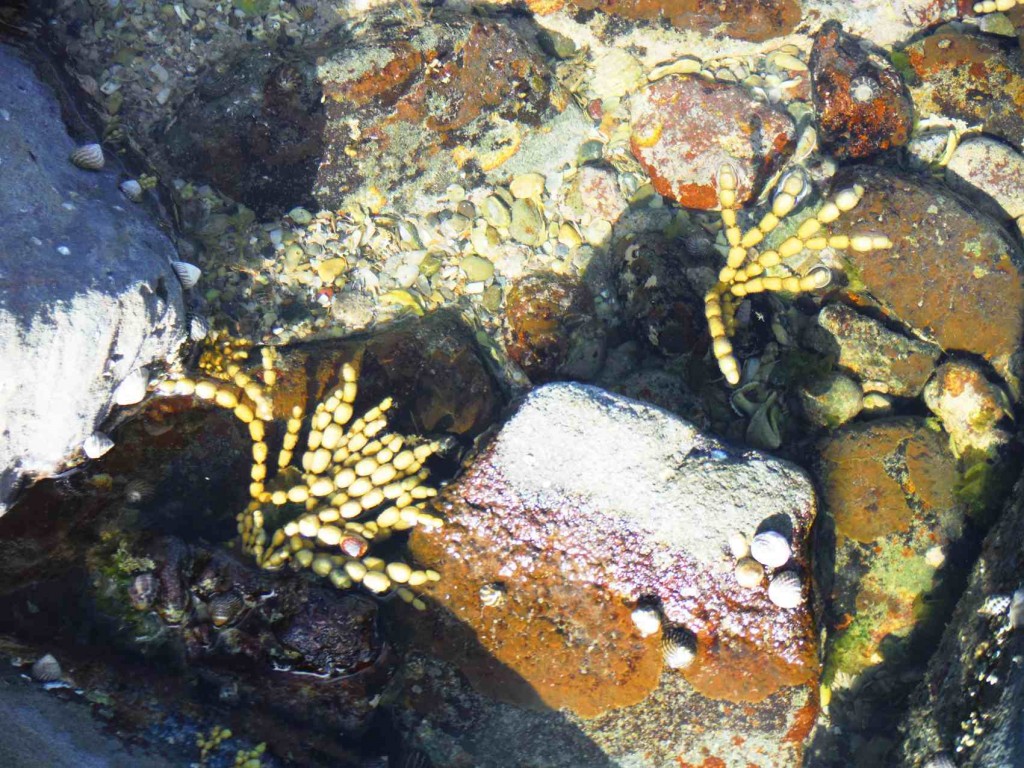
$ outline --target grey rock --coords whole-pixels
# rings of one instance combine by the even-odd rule
[[[172,268],[173,246],[141,207],[128,204],[118,189],[117,170],[83,171],[67,159],[77,144],[67,134],[54,93],[36,78],[30,66],[10,48],[0,47],[0,99],[9,117],[0,121],[0,155],[4,180],[0,188],[0,350],[4,373],[0,380],[0,515],[5,512],[23,478],[55,474],[111,411],[114,390],[137,368],[172,357],[183,338],[184,312],[181,289]]]

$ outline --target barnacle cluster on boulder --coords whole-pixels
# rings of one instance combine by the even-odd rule
[[[169,395],[192,395],[232,411],[247,426],[252,440],[251,501],[237,517],[242,549],[266,569],[279,569],[286,564],[309,569],[342,590],[359,583],[374,594],[393,593],[422,611],[426,606],[409,588],[441,578],[435,570],[417,570],[402,561],[389,562],[368,553],[371,544],[414,526],[439,527],[443,521],[426,511],[426,502],[437,490],[424,484],[428,474],[423,462],[444,447],[443,442],[419,440],[387,432],[387,412],[393,404],[389,397],[352,422],[357,391],[357,362],[342,365],[340,386],[316,407],[306,423],[301,406],[291,409],[273,471],[268,468],[268,428],[274,417],[270,393],[276,382],[274,348],[262,347],[262,383],[241,369],[252,349],[250,343],[214,335],[205,348],[198,365],[207,377],[169,379],[158,385],[158,392]],[[296,467],[292,461],[305,425],[307,443]]]

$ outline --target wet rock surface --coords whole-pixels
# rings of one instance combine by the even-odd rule
[[[788,115],[756,100],[740,86],[704,81],[695,77],[669,76],[639,91],[631,103],[632,126],[631,145],[633,153],[650,176],[657,192],[687,208],[714,209],[718,207],[717,180],[720,166],[725,162],[734,166],[737,174],[737,199],[739,203],[759,194],[763,185],[795,146],[795,128]]]
[[[882,323],[860,314],[847,306],[835,304],[824,307],[818,315],[818,325],[827,332],[839,350],[837,364],[855,374],[860,380],[864,389],[900,396],[917,396],[931,375],[941,351],[936,345],[905,337],[887,329]]]
[[[818,531],[818,563],[828,619],[822,685],[833,728],[816,738],[811,752],[831,750],[831,757],[840,761],[863,760],[868,753],[879,759],[895,745],[893,714],[922,672],[921,650],[935,642],[952,608],[952,597],[964,572],[960,559],[967,509],[958,498],[955,485],[957,467],[944,435],[918,419],[894,419],[846,427],[823,443],[819,473],[825,517]]]
[[[908,141],[913,123],[913,106],[908,92],[898,72],[881,51],[867,52],[858,39],[844,32],[838,22],[826,22],[815,35],[810,62],[812,92],[823,144],[839,159],[866,158],[886,150],[904,145]]]
[[[494,441],[440,500],[448,519],[444,536],[415,534],[410,543],[419,562],[448,562],[449,580],[429,593],[438,604],[433,626],[424,626],[425,638],[447,638],[468,624],[485,654],[459,643],[432,643],[434,653],[458,662],[478,690],[523,704],[566,708],[584,718],[611,717],[609,710],[636,705],[649,712],[647,696],[669,675],[683,675],[698,711],[709,711],[708,698],[746,703],[735,711],[757,712],[770,729],[792,727],[817,668],[812,614],[808,603],[782,610],[768,599],[767,580],[751,589],[737,585],[727,544],[731,531],[749,536],[771,528],[793,543],[793,559],[780,568],[798,573],[807,599],[807,565],[802,544],[814,513],[814,497],[803,475],[788,465],[750,453],[741,454],[700,435],[691,426],[641,404],[578,385],[550,385],[532,392]],[[663,616],[663,633],[682,626],[696,637],[697,659],[680,673],[664,668],[656,639],[640,637],[629,614],[642,597],[656,602]],[[697,737],[688,713],[657,710],[659,721],[678,716],[677,726],[690,734],[689,756],[712,744]],[[714,732],[731,734],[739,726],[727,713]],[[638,740],[618,747],[628,752],[654,748]],[[745,619],[740,625],[729,616],[741,605]]]
[[[904,764],[915,764],[943,751],[960,766],[1014,765],[1024,760],[1024,746],[1020,741],[1023,686],[1018,660],[1021,651],[1020,590],[1024,568],[1020,543],[1024,534],[1024,490],[1018,481],[997,525],[990,532],[956,609],[928,666],[927,673],[912,699],[910,711],[902,725],[904,736],[901,747]]]
[[[955,150],[945,171],[945,179],[952,188],[976,200],[988,214],[997,219],[1009,218],[1016,221],[1024,217],[1024,192],[1018,182],[1024,174],[1024,156],[1006,144],[986,136],[964,140]]]
[[[1024,119],[1019,106],[1024,100],[1024,68],[1016,51],[1009,49],[1006,42],[998,38],[945,29],[940,30],[908,46],[905,51],[909,65],[920,81],[911,88],[915,104],[922,115],[938,114],[963,120],[972,125],[980,124],[984,132],[1002,139],[1019,148],[1024,145]]]
[[[860,167],[840,175],[837,184],[861,183],[866,191],[858,206],[838,219],[845,231],[875,231],[884,233],[895,243],[891,250],[864,254],[846,252],[846,267],[852,290],[879,306],[881,310],[918,335],[936,342],[945,352],[964,351],[984,357],[1016,392],[1018,374],[1014,357],[1024,326],[1024,286],[1021,279],[1022,256],[1019,247],[997,224],[942,187],[917,176]]]
[[[69,162],[76,145],[64,127],[54,90],[39,80],[31,67],[12,47],[0,47],[0,62],[6,75],[0,87],[6,115],[0,123],[0,143],[4,158],[4,183],[0,192],[0,207],[5,213],[0,242],[0,340],[5,374],[0,378],[0,414],[4,435],[0,445],[0,515],[6,510],[22,480],[53,475],[81,450],[84,442],[100,426],[115,404],[115,388],[150,364],[162,365],[174,354],[183,338],[184,313],[182,289],[170,262],[177,257],[173,246],[148,213],[131,202],[118,190],[117,161],[112,155],[105,170],[85,170]],[[148,374],[143,373],[141,399]]]

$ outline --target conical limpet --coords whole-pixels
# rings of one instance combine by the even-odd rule
[[[81,146],[75,149],[70,155],[70,159],[73,164],[80,168],[88,170],[99,170],[104,167],[105,161],[102,147],[96,143],[89,143]]]
[[[34,679],[41,682],[52,682],[62,679],[63,673],[60,664],[54,656],[50,654],[45,654],[34,663],[31,668],[31,674]]]
[[[800,577],[795,571],[782,571],[774,576],[769,584],[768,591],[768,596],[771,601],[780,608],[789,609],[795,608],[803,603],[803,592]]]
[[[114,390],[113,397],[115,404],[124,406],[137,404],[143,400],[146,395],[149,379],[149,370],[145,367],[140,367],[130,372]]]
[[[127,483],[124,489],[124,496],[126,501],[132,504],[137,504],[151,497],[154,491],[153,485],[146,481],[138,478]]]
[[[209,601],[209,611],[212,623],[217,627],[221,627],[233,621],[243,608],[243,600],[234,590],[215,594]]]
[[[172,265],[182,285],[186,289],[191,289],[198,281],[202,273],[201,269],[195,265],[188,262],[180,261],[173,261]]]
[[[631,619],[643,638],[656,634],[661,629],[662,621],[660,613],[654,605],[638,605],[631,613]]]
[[[695,636],[687,629],[680,627],[673,627],[666,630],[663,635],[661,646],[665,665],[671,669],[684,669],[690,666],[696,657],[697,646]]]
[[[777,568],[786,564],[792,556],[792,549],[788,539],[783,535],[775,531],[764,531],[753,538],[750,549],[750,554],[756,561],[769,568]]]
[[[114,442],[110,437],[103,433],[97,431],[86,437],[83,443],[82,449],[85,455],[91,459],[98,459],[114,447]]]
[[[140,183],[134,179],[128,179],[123,181],[119,185],[120,190],[131,202],[140,202],[143,196],[143,189]]]
[[[751,589],[760,585],[764,577],[764,569],[761,564],[750,558],[742,558],[737,564],[735,570],[735,577],[738,584],[744,588]]]

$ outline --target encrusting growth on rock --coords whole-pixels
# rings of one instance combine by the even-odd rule
[[[831,271],[820,263],[802,277],[770,275],[765,272],[805,249],[819,251],[825,248],[863,252],[891,248],[893,243],[885,236],[864,234],[851,236],[826,234],[822,228],[856,206],[865,192],[859,185],[840,191],[824,204],[814,217],[806,220],[800,225],[795,235],[788,238],[775,250],[759,252],[756,247],[798,204],[808,190],[807,182],[799,171],[787,173],[776,187],[771,211],[765,214],[756,226],[742,233],[738,226],[736,202],[737,177],[731,165],[723,164],[719,169],[717,186],[723,226],[729,247],[726,266],[720,271],[717,282],[705,296],[705,312],[712,341],[713,353],[729,385],[739,384],[740,371],[730,340],[736,329],[736,313],[743,296],[764,291],[807,292],[824,288],[831,280]]]
[[[167,380],[158,385],[159,394],[192,395],[232,411],[248,428],[252,440],[251,501],[237,517],[243,550],[253,555],[261,567],[274,570],[287,564],[310,569],[342,590],[359,583],[375,594],[393,593],[422,610],[426,605],[408,587],[440,579],[436,571],[414,569],[403,561],[388,562],[367,554],[371,544],[414,526],[439,527],[443,522],[426,511],[426,499],[437,494],[435,489],[423,484],[428,475],[423,462],[443,447],[440,441],[417,442],[401,435],[386,434],[386,412],[393,404],[389,397],[352,422],[357,389],[357,368],[349,362],[342,365],[340,386],[315,408],[307,423],[302,409],[296,405],[288,416],[275,470],[268,470],[267,427],[273,420],[273,405],[266,392],[276,384],[273,348],[262,348],[262,385],[240,368],[249,355],[248,343],[216,336],[209,341],[198,365],[208,378]],[[304,423],[308,431],[299,466],[292,465]],[[269,534],[268,524],[277,519],[285,522]]]

